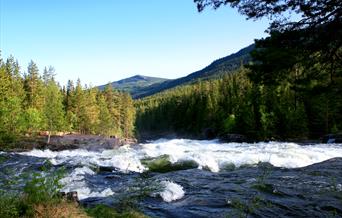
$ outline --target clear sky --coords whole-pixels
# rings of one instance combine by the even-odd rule
[[[0,0],[0,48],[4,59],[11,54],[18,59],[23,71],[26,71],[27,65],[31,59],[37,63],[42,70],[44,66],[55,66],[58,81],[65,84],[68,79],[75,80],[79,77],[84,84],[100,85],[138,74],[160,77],[171,78],[181,77],[207,66],[214,60],[228,55],[252,43],[254,39],[264,37],[268,22],[247,20],[234,9],[227,7],[222,8],[216,11],[208,9],[201,13],[197,13],[196,6],[192,0]]]

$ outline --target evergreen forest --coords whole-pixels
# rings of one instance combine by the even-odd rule
[[[55,80],[55,71],[53,67],[45,67],[41,75],[36,63],[31,60],[25,73],[21,71],[18,61],[11,55],[6,61],[0,58],[0,144],[8,143],[23,135],[37,135],[40,131],[59,132],[75,132],[85,134],[98,134],[106,136],[132,137],[134,134],[135,111],[132,99],[129,94],[124,93],[113,90],[111,86],[106,87],[103,91],[99,91],[97,88],[82,86],[79,79],[75,85],[73,81],[68,81],[67,86],[62,88]]]
[[[192,84],[179,87],[136,101],[137,113],[137,131],[143,135],[154,134],[166,135],[175,133],[183,137],[205,137],[205,131],[209,129],[217,136],[223,136],[227,134],[242,134],[253,140],[280,140],[318,138],[327,133],[336,133],[342,129],[342,96],[336,93],[341,84],[335,85],[335,89],[325,89],[320,87],[329,80],[314,81],[315,88],[302,90],[297,88],[298,85],[293,83],[296,72],[292,72],[294,76],[276,85],[257,84],[249,78],[250,70],[242,66],[239,70],[227,74],[221,78],[196,82]]]
[[[257,20],[265,17],[270,20],[267,37],[255,40],[255,48],[250,54],[252,60],[233,73],[229,72],[220,79],[201,81],[181,87],[177,87],[171,90],[137,101],[137,127],[140,132],[145,131],[147,135],[152,132],[169,133],[175,132],[180,135],[199,137],[209,128],[217,136],[233,133],[243,134],[254,140],[277,139],[297,139],[318,138],[328,133],[336,133],[342,131],[342,5],[341,1],[328,0],[324,1],[311,0],[301,1],[284,1],[280,0],[270,1],[226,0],[195,0],[199,13],[208,8],[217,9],[221,7],[228,6],[235,8],[248,19]],[[293,13],[299,16],[291,20],[288,15]]]

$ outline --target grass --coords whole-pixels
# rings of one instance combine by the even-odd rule
[[[240,218],[247,217],[250,215],[254,214],[257,209],[264,207],[264,201],[260,196],[256,195],[246,201],[246,202],[239,199],[235,199],[230,202],[231,207],[235,209],[235,211],[231,214],[227,216],[229,217],[238,217]]]
[[[86,213],[91,217],[98,218],[146,218],[147,216],[137,211],[132,210],[128,210],[121,212],[119,212],[110,207],[109,207],[105,205],[97,205],[97,206],[93,208],[89,208],[85,209]]]
[[[59,193],[61,186],[58,181],[64,176],[64,170],[58,170],[51,175],[48,175],[45,170],[40,173],[33,173],[30,178],[27,177],[28,181],[25,186],[23,192],[9,191],[10,189],[6,191],[0,191],[0,218],[12,218],[21,217],[28,218],[32,217],[37,218],[60,218],[64,217],[77,218],[97,217],[106,218],[145,218],[146,216],[131,207],[121,208],[119,212],[114,208],[102,205],[98,205],[92,208],[84,208],[76,202],[70,201],[62,197]]]

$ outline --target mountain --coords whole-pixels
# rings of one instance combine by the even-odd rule
[[[134,99],[143,98],[168,89],[181,85],[194,82],[200,79],[208,79],[218,77],[228,73],[230,73],[237,69],[243,64],[245,64],[252,60],[249,53],[255,48],[254,43],[242,49],[237,52],[225,57],[216,60],[206,67],[201,70],[195,72],[188,75],[187,76],[172,80],[138,75],[112,83],[113,87],[122,91],[126,91],[130,93]],[[98,88],[102,89],[106,86],[101,86]]]
[[[197,81],[199,79],[207,79],[221,76],[224,74],[229,73],[239,68],[242,64],[246,64],[251,61],[250,53],[255,47],[254,43],[242,49],[237,52],[225,57],[216,60],[206,67],[201,70],[195,72],[183,77],[177,79],[164,81],[164,82],[145,87],[136,92],[132,97],[136,99],[146,97],[165,90],[181,85]]]
[[[153,85],[159,84],[163,82],[168,81],[168,79],[139,75],[135,75],[135,76],[127,78],[115,82],[109,83],[113,86],[112,87],[121,91],[128,92],[133,96],[138,95],[136,94],[142,93],[141,89],[152,86]],[[101,90],[104,89],[106,85],[104,85],[97,87]]]

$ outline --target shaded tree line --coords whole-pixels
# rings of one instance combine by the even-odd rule
[[[281,83],[287,82],[291,84],[291,88],[295,93],[295,103],[303,103],[308,122],[307,124],[311,137],[317,136],[323,133],[340,130],[342,109],[341,110],[342,82],[342,2],[333,0],[298,0],[293,1],[279,0],[258,0],[254,1],[242,0],[194,0],[200,12],[208,7],[218,8],[225,5],[235,8],[248,19],[255,20],[266,17],[271,21],[268,30],[269,36],[262,39],[256,40],[256,48],[251,54],[254,62],[247,67],[251,70],[248,76],[256,85],[264,85],[268,87],[275,87]],[[296,17],[290,16],[294,14],[298,15]]]
[[[218,136],[222,136],[233,133],[246,135],[250,138],[259,140],[272,139],[298,139],[319,137],[327,133],[340,131],[342,127],[342,96],[335,96],[334,91],[314,94],[300,92],[294,86],[291,79],[271,85],[260,84],[253,81],[248,77],[252,70],[242,67],[237,71],[226,75],[219,79],[200,81],[192,84],[179,87],[136,101],[137,113],[137,130],[142,134],[160,134],[176,133],[182,136],[202,137],[205,130],[210,129]],[[292,72],[292,78],[299,77],[297,72]]]
[[[200,12],[209,7],[216,9],[226,5],[235,8],[248,19],[256,20],[265,17],[271,20],[268,30],[269,36],[255,41],[255,48],[251,53],[252,61],[239,71],[222,79],[202,82],[178,88],[144,99],[137,103],[138,110],[137,125],[139,130],[155,131],[163,129],[171,131],[189,133],[197,135],[207,128],[213,128],[218,134],[233,133],[241,133],[257,139],[280,138],[284,139],[301,137],[310,138],[317,138],[327,133],[341,131],[342,125],[342,2],[331,0],[309,0],[297,1],[275,0],[194,0]],[[289,15],[298,14],[295,18]],[[161,117],[165,117],[164,123]]]
[[[55,81],[55,71],[53,67],[45,68],[41,76],[37,64],[31,60],[28,66],[27,71],[23,74],[17,61],[12,55],[5,61],[0,56],[0,142],[5,143],[14,140],[16,136],[27,134],[36,134],[40,131],[48,131],[52,132],[63,131],[71,131],[86,134],[100,134],[108,136],[113,135],[125,137],[131,137],[134,133],[135,109],[130,95],[113,90],[111,86],[107,86],[102,92],[95,88],[82,86],[79,79],[74,85],[73,81],[68,81],[67,87],[62,87]]]

